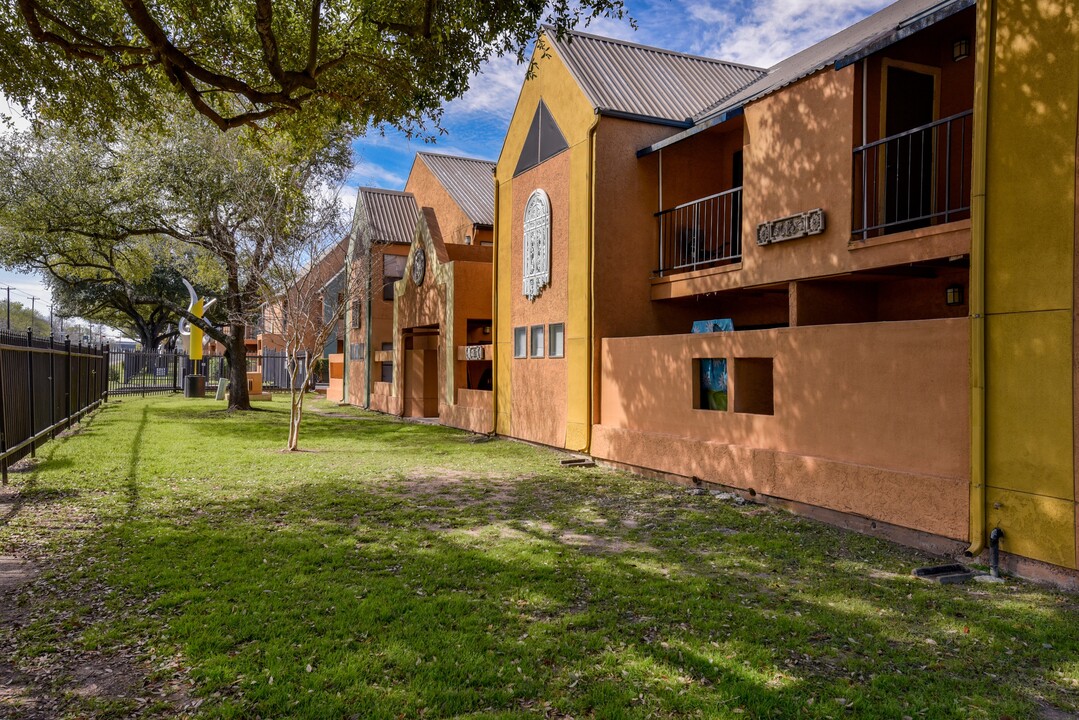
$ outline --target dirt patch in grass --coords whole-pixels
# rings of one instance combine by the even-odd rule
[[[73,569],[63,549],[54,547],[51,556],[34,560],[10,554],[0,554],[0,717],[17,717],[26,720],[41,720],[67,717],[90,718],[121,717],[175,717],[200,703],[193,699],[189,682],[179,673],[157,673],[138,649],[89,649],[82,640],[83,633],[94,626],[115,623],[114,613],[105,600],[112,591],[98,582],[86,581],[69,584],[62,578]],[[24,486],[2,488],[0,504],[12,508],[0,516],[0,527],[17,520],[59,536],[76,536],[99,524],[76,505],[62,502],[80,497],[78,493]],[[21,546],[15,533],[6,545],[9,551]]]
[[[496,510],[508,510],[518,499],[517,481],[506,475],[477,473],[467,471],[441,468],[416,470],[407,474],[404,480],[387,485],[386,491],[412,498],[420,502],[452,503],[456,507],[467,508],[484,507]]]

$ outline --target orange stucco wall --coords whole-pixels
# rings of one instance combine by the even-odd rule
[[[570,207],[570,154],[567,150],[514,178],[512,186],[511,226],[509,232],[512,247],[509,267],[511,301],[510,338],[512,343],[512,328],[545,325],[552,323],[567,323],[569,318],[569,247],[571,242],[585,242],[584,238],[571,238],[569,225]],[[515,437],[561,447],[566,437],[566,358],[511,358],[511,393],[513,408],[509,434]],[[551,282],[534,301],[526,298],[522,291],[523,213],[528,199],[536,189],[543,189],[548,195],[551,206]]]
[[[344,388],[343,384],[344,376],[344,354],[340,353],[330,354],[328,359],[329,369],[328,385],[326,399],[331,401],[340,402],[344,402]]]
[[[431,209],[426,208],[409,256],[405,278],[397,284],[397,297],[395,303],[395,366],[405,370],[394,375],[393,394],[402,399],[400,406],[405,414],[416,416],[437,415],[442,424],[485,433],[494,431],[493,393],[467,394],[467,405],[458,399],[461,387],[467,388],[467,362],[458,358],[457,348],[468,343],[467,323],[470,319],[490,321],[492,289],[491,249],[477,246],[446,245],[441,236],[440,225]],[[422,282],[418,286],[411,277],[416,248],[424,246],[427,262]],[[409,338],[412,329],[437,327],[437,335]]]
[[[664,204],[668,208],[689,196],[704,197],[718,191],[715,180],[707,177],[686,188],[684,167],[700,163],[700,156],[725,158],[731,154],[731,130],[744,126],[743,181],[742,263],[652,280],[652,297],[659,300],[740,288],[746,288],[967,254],[970,250],[970,225],[968,220],[895,234],[863,242],[851,242],[851,210],[853,198],[852,148],[860,142],[860,70],[851,65],[836,72],[828,68],[747,106],[744,115],[697,136],[696,142],[678,143],[662,151]],[[756,245],[756,228],[760,223],[823,207],[827,229],[819,235],[762,246]],[[639,161],[658,187],[660,156],[657,152]],[[652,219],[650,247],[655,254],[659,234]],[[969,101],[961,97],[954,101],[969,107]],[[961,81],[948,75],[953,86]],[[972,79],[964,93],[969,96]]]
[[[657,236],[655,214],[659,204],[657,178],[648,165],[639,161],[632,149],[644,146],[673,134],[675,130],[669,127],[605,117],[600,120],[596,141],[596,179],[594,271],[595,294],[594,327],[598,360],[598,338],[663,333],[665,324],[677,327],[677,331],[687,331],[693,318],[677,309],[653,303],[650,296],[649,276],[657,267]],[[690,184],[683,180],[674,183],[686,194],[691,193]],[[702,175],[718,177],[718,173],[705,169]],[[693,172],[686,166],[685,173]]]
[[[593,454],[605,459],[754,490],[769,495],[848,512],[956,539],[967,537],[969,463],[969,320],[961,318],[904,322],[824,326],[729,333],[609,339],[603,341],[601,423],[593,429]],[[773,358],[774,416],[693,409],[693,358],[727,358],[731,373],[732,409],[738,401],[739,381],[733,358]]]
[[[464,244],[466,235],[474,235],[474,227],[472,222],[457,204],[430,170],[421,156],[417,154],[405,186],[405,191],[413,194],[418,207],[429,207],[435,209],[444,242],[448,244]]]

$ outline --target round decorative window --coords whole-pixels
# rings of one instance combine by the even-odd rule
[[[418,286],[422,285],[424,280],[426,269],[426,255],[424,247],[421,245],[416,248],[413,259],[412,272],[412,280]]]
[[[551,264],[551,208],[548,196],[542,189],[536,189],[526,203],[524,215],[524,238],[522,258],[523,262],[522,275],[523,295],[531,300],[535,300],[550,282]]]

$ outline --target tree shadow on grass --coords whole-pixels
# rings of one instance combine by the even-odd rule
[[[139,611],[141,630],[182,648],[205,694],[221,693],[219,714],[309,717],[506,716],[528,711],[602,717],[684,716],[701,710],[706,716],[805,717],[1030,717],[1046,691],[1058,703],[1075,705],[1075,698],[1049,689],[1043,678],[1079,653],[1074,601],[1037,605],[1035,592],[928,586],[895,571],[926,557],[775,512],[747,518],[748,511],[669,494],[665,499],[641,495],[605,508],[576,480],[553,474],[515,483],[513,499],[482,492],[467,480],[422,498],[344,480],[320,481],[282,492],[237,498],[195,515],[141,519],[118,526],[91,551],[107,557],[112,546],[124,547],[123,562],[110,564],[109,583],[129,593],[155,598]],[[622,526],[627,511],[651,521],[646,529]],[[594,474],[614,491],[630,490],[632,482]],[[867,579],[865,569],[875,564],[888,570]],[[614,551],[613,540],[635,549]],[[736,534],[707,534],[717,526]]]

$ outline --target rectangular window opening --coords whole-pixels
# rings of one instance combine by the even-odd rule
[[[544,358],[544,334],[545,330],[543,325],[538,325],[530,327],[530,356],[533,358]]]
[[[734,412],[741,413],[768,415],[774,415],[774,358],[734,358]]]
[[[383,299],[391,302],[394,298],[394,283],[403,278],[407,259],[405,256],[391,255],[383,255]]]
[[[694,391],[694,408],[703,410],[724,411],[728,410],[728,383],[727,358],[698,358],[693,360],[692,368]]]
[[[548,356],[552,358],[560,358],[564,357],[564,336],[565,332],[563,323],[554,323],[549,325],[549,347]]]
[[[514,358],[523,358],[527,357],[527,328],[523,327],[514,328]]]

